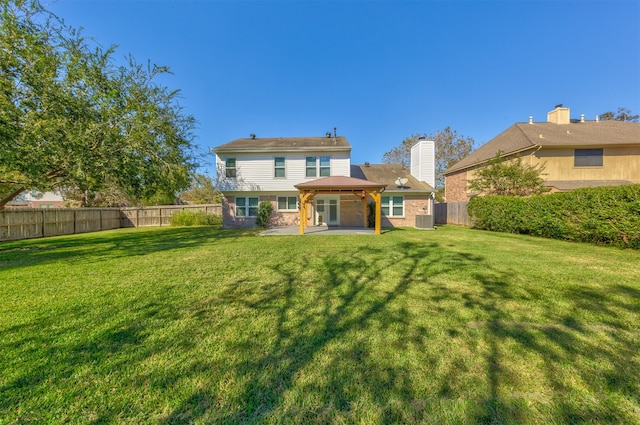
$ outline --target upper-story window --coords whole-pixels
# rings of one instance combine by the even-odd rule
[[[598,167],[603,166],[603,148],[597,149],[574,149],[574,167]]]
[[[285,157],[275,157],[274,160],[274,177],[277,178],[283,178],[286,176],[285,173]]]
[[[319,157],[306,157],[306,177],[318,177],[316,176],[325,177],[331,175],[330,158],[329,156],[321,156]]]
[[[227,158],[225,161],[225,174],[227,178],[235,178],[237,173],[236,172],[236,159],[234,158]]]
[[[320,156],[319,159],[320,166],[319,167],[319,173],[320,177],[330,176],[330,157],[328,156]]]

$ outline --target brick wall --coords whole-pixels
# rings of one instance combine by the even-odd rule
[[[416,223],[416,215],[421,215],[426,214],[429,210],[429,200],[423,195],[418,196],[414,195],[404,195],[404,217],[382,217],[382,227],[415,227]],[[433,211],[430,212],[433,216]]]
[[[465,202],[470,200],[467,194],[467,171],[459,171],[461,172],[454,173],[450,175],[445,176],[445,198],[447,202],[458,202],[462,201]]]

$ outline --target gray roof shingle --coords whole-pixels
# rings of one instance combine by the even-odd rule
[[[513,125],[457,163],[450,167],[444,174],[447,174],[469,168],[493,158],[499,150],[505,155],[512,154],[529,149],[540,147],[594,147],[623,145],[640,145],[640,123],[607,120],[599,121],[573,122],[569,124],[541,123],[518,123]]]
[[[258,151],[284,151],[307,150],[338,150],[351,151],[351,146],[344,136],[330,137],[289,137],[267,138],[240,138],[218,146],[212,149],[215,152]]]
[[[435,192],[435,189],[427,183],[418,180],[410,174],[410,170],[403,165],[395,164],[370,164],[368,165],[351,165],[351,176],[357,178],[378,182],[386,185],[387,191],[398,190],[409,192]],[[400,189],[395,181],[400,177],[407,178],[407,183]]]

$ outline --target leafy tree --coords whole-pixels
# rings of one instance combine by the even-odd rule
[[[178,93],[155,83],[158,76],[169,72],[169,68],[140,64],[130,57],[127,65],[116,65],[113,59],[114,47],[104,50],[93,45],[74,29],[66,26],[37,2],[0,0],[0,165],[0,209],[22,190],[35,189],[42,191],[67,189],[82,194],[81,205],[92,205],[92,195],[115,187],[128,198],[141,200],[168,194],[174,199],[175,193],[189,186],[189,176],[195,164],[192,154],[194,118],[184,113],[177,101]]]
[[[543,166],[534,166],[523,163],[520,157],[505,162],[501,155],[503,152],[498,152],[494,158],[488,162],[487,166],[477,170],[475,178],[469,181],[469,189],[483,195],[497,195],[518,196],[523,197],[541,193],[544,191],[543,184],[544,181],[541,176],[543,170]]]
[[[633,115],[631,111],[627,108],[619,107],[616,113],[610,111],[600,114],[599,119],[604,120],[615,120],[629,122],[638,122],[640,115]]]
[[[211,178],[202,174],[195,174],[192,178],[191,185],[189,189],[181,194],[180,199],[191,204],[202,204],[219,203],[221,200],[221,194],[216,188]]]
[[[471,138],[460,135],[449,127],[447,127],[443,130],[439,130],[433,134],[414,134],[403,140],[400,145],[383,154],[382,162],[388,164],[402,164],[410,168],[410,155],[411,147],[418,142],[419,138],[423,137],[428,140],[433,140],[435,145],[435,187],[440,193],[444,188],[444,172],[450,167],[468,155],[471,151],[475,141]]]

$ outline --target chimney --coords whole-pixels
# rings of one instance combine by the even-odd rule
[[[570,124],[570,108],[564,108],[562,104],[558,104],[553,111],[548,112],[547,116],[547,120],[549,123],[560,124]]]
[[[425,182],[435,188],[435,145],[434,141],[426,140],[419,140],[411,149],[410,174],[418,180]]]

